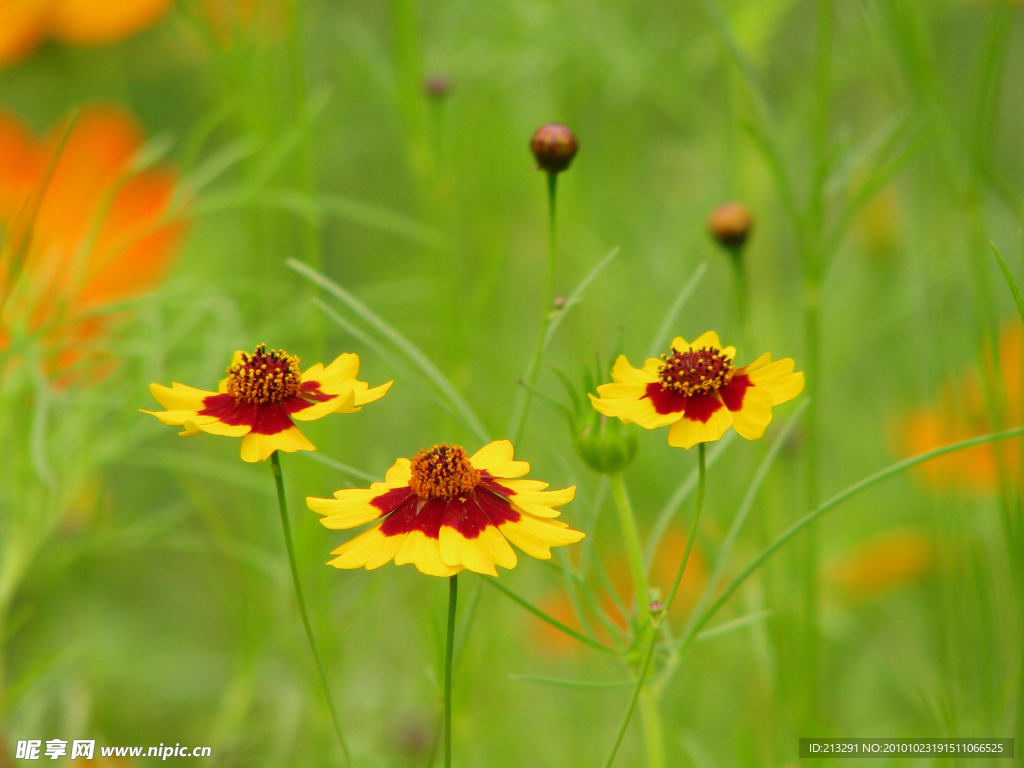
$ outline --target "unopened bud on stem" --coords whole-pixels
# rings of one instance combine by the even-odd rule
[[[714,238],[723,246],[733,252],[739,251],[744,245],[753,227],[753,218],[748,208],[742,202],[727,202],[715,208],[710,215],[708,222],[709,229]]]
[[[531,140],[530,147],[536,159],[539,168],[551,174],[556,174],[568,169],[578,149],[578,143],[572,131],[566,126],[559,124],[548,124],[538,129],[534,134]]]

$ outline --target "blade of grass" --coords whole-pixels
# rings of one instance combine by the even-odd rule
[[[1012,294],[1019,313],[1022,320],[1024,320],[1024,301],[1010,270],[999,250],[995,244],[990,241],[990,245],[996,257],[1003,275]]]
[[[671,327],[675,323],[680,312],[705,274],[708,262],[702,262],[695,271],[689,280],[677,296],[664,318],[652,341],[647,357],[656,357],[663,349],[669,337]]]
[[[480,441],[485,443],[490,441],[487,431],[468,403],[450,381],[422,351],[395,328],[385,321],[370,308],[341,286],[318,271],[293,258],[285,260],[288,266],[343,302],[353,311],[399,348],[445,396],[448,401],[462,417],[473,436]]]

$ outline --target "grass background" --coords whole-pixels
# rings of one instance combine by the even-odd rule
[[[689,339],[715,328],[726,343],[741,337],[728,261],[705,234],[707,212],[729,197],[746,200],[758,222],[746,255],[752,304],[751,338],[738,345],[741,364],[766,350],[806,367],[801,256],[830,256],[822,287],[818,456],[823,497],[900,457],[901,414],[932,401],[945,381],[980,363],[984,339],[1015,313],[986,241],[996,241],[1017,275],[1021,266],[1024,31],[1015,7],[999,2],[879,0],[644,3],[603,0],[353,4],[311,0],[282,7],[278,22],[216,36],[202,3],[180,0],[158,26],[113,46],[79,49],[52,44],[0,74],[0,102],[41,131],[79,104],[110,101],[130,108],[193,189],[190,231],[172,276],[109,347],[123,362],[103,389],[59,394],[46,426],[34,425],[33,395],[12,379],[5,383],[2,516],[39,521],[37,543],[5,607],[1,766],[19,738],[96,738],[102,744],[205,744],[219,766],[339,765],[340,758],[295,610],[268,466],[240,463],[237,442],[204,437],[183,442],[135,409],[153,407],[145,385],[173,380],[211,389],[234,350],[266,342],[313,362],[356,350],[370,385],[397,378],[390,395],[355,416],[333,417],[303,427],[324,455],[379,478],[394,459],[441,441],[479,444],[408,375],[332,321],[310,298],[319,295],[350,320],[353,314],[284,264],[291,257],[322,269],[425,351],[464,394],[493,438],[504,437],[539,319],[547,245],[545,181],[526,149],[533,129],[554,120],[574,127],[582,149],[560,184],[560,246],[555,295],[565,296],[612,247],[622,248],[561,326],[546,359],[573,374],[621,343],[633,362],[643,358],[670,305],[703,262],[707,271],[672,328]],[[809,678],[821,693],[813,736],[1007,736],[1016,734],[1021,611],[995,497],[932,489],[906,474],[847,503],[819,526],[814,545],[823,572],[873,535],[909,525],[934,542],[933,565],[922,578],[859,602],[822,586],[820,664],[808,670],[800,636],[803,544],[789,545],[732,602],[721,620],[765,607],[768,621],[696,645],[665,695],[662,710],[670,766],[795,765]],[[407,567],[342,573],[322,564],[348,534],[325,531],[301,501],[358,481],[299,454],[283,459],[307,593],[358,766],[428,765],[436,726],[446,584]],[[508,679],[518,673],[582,680],[626,679],[616,661],[554,645],[522,609],[468,574],[462,595],[477,611],[456,675],[455,755],[458,766],[589,766],[604,760],[628,693],[556,688]],[[533,476],[581,488],[564,519],[597,521],[587,546],[606,559],[624,551],[600,480],[573,453],[571,436],[547,404],[536,400],[518,454],[533,464]],[[802,468],[807,436],[798,430],[773,468],[729,568],[737,572],[767,541],[808,509]],[[763,442],[734,441],[711,472],[699,550],[711,559],[771,439],[797,406],[784,405]],[[644,535],[696,456],[668,447],[662,432],[642,434],[640,456],[626,474]],[[502,582],[536,602],[563,589],[556,571],[525,558]],[[787,183],[799,212],[819,205],[824,231],[841,233],[832,255],[786,199]],[[644,764],[639,720],[629,730],[618,765]],[[447,98],[428,100],[421,83],[435,73],[452,79]],[[50,456],[55,484],[46,487],[34,469],[38,450]],[[835,24],[825,57],[818,46],[821,7]],[[12,525],[3,528],[8,565],[22,547]],[[557,379],[544,369],[538,386],[561,398]]]

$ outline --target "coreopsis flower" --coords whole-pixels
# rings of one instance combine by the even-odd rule
[[[803,372],[793,372],[794,362],[788,358],[772,362],[771,355],[766,353],[745,368],[735,368],[735,347],[722,348],[716,333],[707,331],[691,345],[679,336],[672,341],[672,353],[647,360],[642,369],[633,368],[623,354],[618,357],[612,371],[613,383],[598,386],[599,397],[589,395],[594,408],[603,415],[619,417],[625,424],[636,423],[648,430],[669,426],[668,445],[689,449],[699,443],[718,440],[731,425],[745,439],[759,439],[772,418],[772,407],[793,399],[804,389]]]
[[[438,445],[418,453],[411,461],[400,457],[386,474],[384,482],[371,484],[370,488],[337,490],[333,499],[309,497],[306,504],[323,516],[321,523],[329,529],[349,529],[377,520],[375,525],[332,552],[336,557],[328,563],[341,569],[377,568],[393,560],[397,565],[412,563],[423,574],[448,577],[465,569],[497,577],[496,566],[513,569],[519,561],[509,542],[536,559],[551,559],[550,547],[573,544],[585,536],[556,518],[561,514],[556,508],[574,499],[575,487],[546,492],[547,483],[521,478],[531,469],[527,462],[513,460],[513,445],[504,439],[486,445],[471,457],[458,445]]]
[[[174,382],[170,388],[156,383],[149,385],[153,396],[167,410],[162,412],[142,411],[157,417],[165,424],[184,427],[181,436],[192,436],[204,433],[242,438],[241,458],[248,462],[263,461],[277,450],[288,452],[317,450],[292,421],[311,421],[333,413],[352,413],[385,395],[393,381],[371,389],[367,383],[356,380],[360,363],[357,354],[343,353],[325,368],[321,362],[300,373],[299,357],[261,345],[252,353],[237,351],[217,392],[209,392]]]
[[[45,0],[4,0],[0,5],[0,64],[12,62],[28,54],[45,39],[50,38],[74,44],[104,44],[132,35],[152,25],[166,13],[173,0]]]
[[[979,370],[972,365],[944,381],[935,400],[926,406],[894,420],[891,431],[899,453],[914,455],[1000,429],[1020,425],[1022,421],[1021,395],[1022,389],[1022,349],[1024,345],[1024,330],[1018,320],[1002,327],[999,340],[998,373],[992,351],[987,349],[984,361],[989,376],[1002,390],[999,394],[1003,406],[1002,425],[994,423]],[[944,489],[953,486],[981,494],[993,492],[999,487],[1001,474],[1011,480],[1020,478],[1020,440],[1007,440],[981,445],[943,455],[915,467],[916,473],[931,485]]]
[[[39,141],[12,115],[0,111],[0,351],[8,347],[15,338],[30,340],[40,350],[49,372],[66,376],[72,367],[103,360],[96,343],[109,333],[119,316],[111,313],[111,307],[152,289],[165,277],[185,226],[181,213],[171,209],[178,178],[171,166],[136,168],[136,161],[145,139],[132,117],[119,108],[94,106],[83,110],[60,149],[63,125]]]

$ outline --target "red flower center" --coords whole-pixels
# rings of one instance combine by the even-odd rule
[[[435,498],[449,500],[474,490],[481,481],[481,473],[472,466],[465,450],[461,446],[441,444],[420,452],[412,459],[409,487],[423,500]]]
[[[703,394],[719,389],[729,383],[735,372],[731,359],[725,356],[721,350],[706,347],[685,352],[673,351],[672,356],[662,355],[664,362],[660,370],[659,375],[662,386],[688,396]]]
[[[258,405],[270,403],[279,403],[299,393],[301,382],[301,373],[299,367],[299,358],[278,350],[267,351],[266,345],[259,345],[253,354],[243,353],[240,362],[228,368],[227,392],[235,398],[236,402]]]

